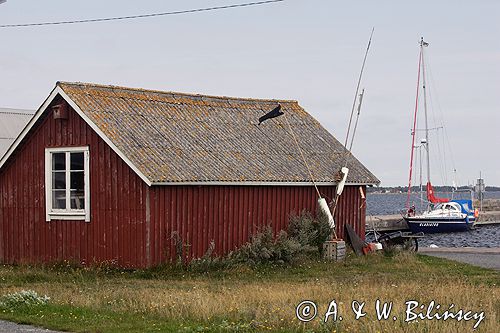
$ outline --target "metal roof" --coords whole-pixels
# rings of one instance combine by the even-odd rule
[[[0,108],[0,157],[3,156],[15,139],[21,132],[28,123],[31,118],[36,111],[5,108]]]
[[[284,118],[287,117],[296,135],[316,181],[328,183],[336,182],[336,175],[343,164],[346,148],[337,140],[295,101],[221,97],[137,89],[81,83],[71,83],[57,82],[59,87],[117,148],[152,184],[184,182],[205,183],[272,182],[301,183],[311,181]],[[349,172],[348,183],[375,184],[380,181],[353,156],[347,152]],[[269,120],[258,126],[258,118],[274,108],[280,103],[285,116]]]

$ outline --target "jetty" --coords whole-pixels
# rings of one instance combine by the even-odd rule
[[[367,215],[366,220],[366,231],[369,232],[374,229],[380,232],[399,231],[404,231],[409,229],[401,214],[395,215]],[[475,224],[478,225],[500,224],[500,199],[484,199],[482,205],[482,210],[480,210],[479,217]],[[474,202],[475,207],[480,207],[479,202]]]

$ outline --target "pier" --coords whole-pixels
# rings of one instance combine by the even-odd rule
[[[381,215],[377,216],[367,216],[366,219],[366,228],[365,228],[367,232],[375,230],[379,232],[397,231],[401,231],[408,230],[408,227],[402,216],[403,215]]]

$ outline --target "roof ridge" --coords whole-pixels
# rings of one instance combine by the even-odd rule
[[[31,111],[30,110],[20,109],[0,108],[0,113],[5,114],[13,114],[20,115],[33,116],[35,112],[35,111],[32,113],[28,113],[27,111]],[[21,111],[25,111],[27,112],[23,112]]]
[[[211,95],[195,93],[189,93],[170,91],[166,91],[151,89],[136,88],[130,87],[111,85],[97,84],[93,83],[79,82],[75,82],[57,81],[56,85],[58,86],[62,85],[91,87],[100,88],[126,90],[145,93],[150,93],[169,94],[190,97],[201,97],[224,100],[244,101],[261,102],[270,102],[291,103],[295,103],[299,104],[297,100],[278,99],[254,98],[247,98],[227,96],[223,96]]]

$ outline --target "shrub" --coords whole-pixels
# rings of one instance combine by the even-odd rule
[[[251,240],[239,249],[230,254],[229,258],[233,261],[240,263],[256,264],[271,263],[283,264],[309,257],[317,256],[322,253],[323,243],[327,240],[331,233],[331,229],[327,217],[322,214],[318,214],[318,218],[314,218],[311,213],[304,211],[299,215],[294,215],[290,217],[288,228],[288,232],[282,231],[275,237],[272,230],[268,225],[263,231],[252,236]]]
[[[212,269],[223,269],[230,265],[229,261],[222,257],[218,256],[214,256],[213,253],[215,248],[215,244],[213,240],[212,240],[207,251],[201,258],[197,258],[192,260],[187,267],[190,270],[196,272],[206,272]]]
[[[310,212],[302,211],[300,215],[292,215],[289,220],[288,231],[289,236],[299,242],[303,246],[308,246],[316,248],[319,254],[322,254],[323,248],[323,243],[328,239],[331,234],[332,230],[328,221],[328,217],[321,211],[319,211],[315,219]]]
[[[237,250],[233,251],[229,256],[230,261],[237,263],[243,263],[252,265],[269,263],[280,264],[289,263],[301,257],[305,254],[310,252],[310,249],[306,246],[302,246],[298,241],[293,238],[289,237],[285,231],[282,231],[275,237],[271,227],[267,226],[264,230],[253,235],[250,241]]]
[[[16,308],[22,306],[32,306],[45,305],[49,302],[50,298],[46,295],[42,296],[38,295],[36,291],[30,290],[23,290],[21,291],[4,295],[0,299],[0,307],[10,309]]]
[[[252,265],[266,263],[275,261],[277,258],[275,249],[277,240],[275,240],[272,229],[268,226],[262,231],[255,234],[251,237],[250,241],[228,255],[229,260],[234,263],[246,263]]]
[[[186,266],[189,270],[206,272],[211,269],[216,269],[225,268],[237,265],[242,265],[280,264],[291,263],[305,258],[318,256],[322,253],[323,243],[327,240],[331,233],[331,229],[327,217],[319,213],[318,218],[314,218],[309,212],[304,211],[299,215],[294,215],[290,217],[288,231],[280,231],[276,236],[273,232],[272,228],[268,226],[251,237],[250,241],[230,253],[224,257],[219,257],[213,256],[215,245],[212,241],[204,256],[198,259],[193,260]]]
[[[301,258],[305,256],[309,256],[313,252],[311,248],[306,245],[302,245],[295,239],[290,237],[285,231],[281,231],[276,238],[274,250],[275,256],[275,260],[279,263],[288,263]]]

